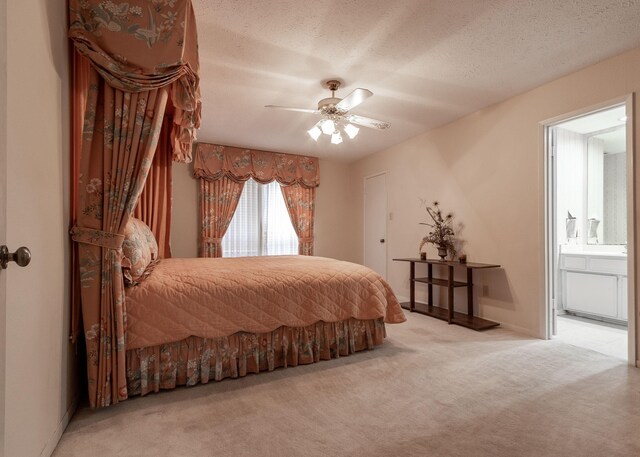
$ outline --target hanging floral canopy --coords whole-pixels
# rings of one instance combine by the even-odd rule
[[[92,65],[110,86],[128,92],[140,92],[170,86],[170,99],[174,107],[172,139],[175,161],[190,162],[192,145],[200,120],[199,66],[195,17],[190,0],[131,0],[124,2],[97,0],[69,0],[70,24],[69,37],[74,41],[76,49],[90,60]]]

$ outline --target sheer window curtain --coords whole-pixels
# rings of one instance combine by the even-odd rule
[[[231,223],[222,241],[224,257],[233,257],[271,255],[295,255],[298,250],[298,239],[290,220],[280,184],[274,181],[268,184],[260,184],[251,179],[246,182],[235,213]]]
[[[252,180],[248,180],[245,184],[237,206],[231,222],[222,240],[222,247],[223,257],[232,257],[255,256],[260,255],[260,226],[259,213],[258,186],[256,182]]]

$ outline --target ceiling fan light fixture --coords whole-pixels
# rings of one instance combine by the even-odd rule
[[[317,104],[317,109],[298,108],[276,105],[265,105],[265,107],[311,114],[319,114],[321,118],[311,129],[307,130],[308,134],[316,143],[323,133],[331,137],[331,144],[339,144],[344,141],[341,133],[345,133],[349,139],[353,139],[358,135],[360,128],[365,127],[369,129],[384,130],[391,126],[388,122],[378,120],[350,113],[351,110],[373,95],[369,89],[357,88],[343,98],[336,97],[335,93],[342,83],[339,79],[332,79],[322,83],[331,91],[331,97],[321,99]]]
[[[307,132],[311,138],[315,141],[317,141],[319,137],[322,133],[321,129],[316,125],[311,129],[307,131]]]
[[[350,139],[354,139],[357,135],[360,129],[351,124],[347,124],[344,128],[345,133],[349,136]]]
[[[334,122],[330,119],[325,119],[321,126],[321,129],[323,133],[328,135],[332,135],[335,131],[336,130]]]

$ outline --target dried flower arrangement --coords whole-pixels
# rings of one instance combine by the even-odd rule
[[[428,226],[432,228],[422,240],[419,247],[420,253],[425,244],[430,243],[437,247],[439,256],[444,260],[448,252],[454,257],[456,255],[455,242],[455,233],[452,227],[453,218],[453,214],[450,213],[443,217],[442,212],[439,206],[439,202],[433,201],[433,207],[425,206],[426,210],[434,223],[422,222],[419,224]],[[421,205],[426,205],[423,200]]]

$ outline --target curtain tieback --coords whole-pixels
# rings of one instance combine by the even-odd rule
[[[75,226],[70,231],[73,241],[80,243],[88,244],[111,249],[120,249],[124,241],[124,234],[113,233],[111,232],[106,232],[94,229]]]
[[[303,238],[299,237],[298,239],[300,243],[313,243],[314,239],[314,237],[309,237]]]
[[[210,244],[214,244],[218,243],[218,244],[222,242],[222,238],[205,237],[202,241],[204,243]]]

